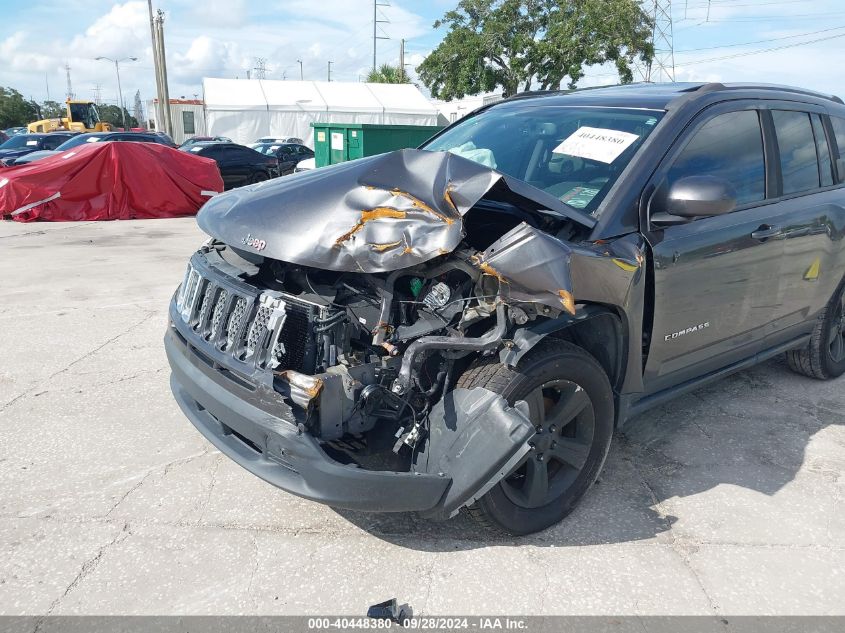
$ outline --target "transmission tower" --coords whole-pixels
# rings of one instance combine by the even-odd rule
[[[266,58],[255,58],[255,68],[253,69],[255,72],[255,78],[262,80],[266,79]]]
[[[65,68],[66,72],[67,86],[67,100],[73,100],[75,96],[73,92],[71,80],[71,73],[70,75],[71,68],[67,62]]]
[[[389,20],[385,17],[383,13],[380,14],[378,7],[390,6],[388,2],[379,2],[379,0],[373,0],[373,63],[372,68],[374,72],[377,67],[377,42],[380,38],[385,40],[390,39],[387,35],[378,35],[380,29],[379,24],[388,24]]]
[[[102,89],[101,84],[96,84],[94,88],[92,89],[94,102],[95,104],[99,105],[102,103],[101,98],[101,93]]]
[[[645,79],[649,82],[675,82],[673,38],[673,32],[671,0],[653,0],[652,18],[653,22],[652,42],[654,47],[654,56],[652,61],[648,66]]]

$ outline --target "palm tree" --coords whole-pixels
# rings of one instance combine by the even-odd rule
[[[410,79],[403,69],[397,66],[393,66],[389,64],[383,64],[377,69],[371,70],[367,76],[366,81],[372,83],[388,83],[393,84],[410,83]]]

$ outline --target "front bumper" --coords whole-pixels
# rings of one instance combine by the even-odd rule
[[[450,477],[408,472],[372,471],[335,461],[324,452],[316,439],[298,428],[293,412],[286,404],[273,397],[273,407],[266,406],[270,399],[262,386],[251,389],[241,381],[228,380],[224,373],[212,367],[193,350],[186,337],[177,330],[178,319],[171,308],[172,322],[165,337],[165,348],[172,371],[171,389],[184,414],[210,442],[224,454],[252,473],[287,492],[338,508],[375,512],[431,511],[438,505],[451,481]]]

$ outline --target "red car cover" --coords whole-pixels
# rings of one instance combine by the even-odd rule
[[[87,144],[32,163],[0,170],[0,214],[22,222],[38,220],[59,221],[104,220],[146,218],[165,218],[192,215],[213,195],[223,191],[223,183],[216,161],[157,144],[136,142],[108,142]]]

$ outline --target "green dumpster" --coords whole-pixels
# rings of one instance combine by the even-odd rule
[[[438,126],[321,123],[313,122],[315,159],[316,167],[321,167],[404,148],[417,147],[443,128]]]

